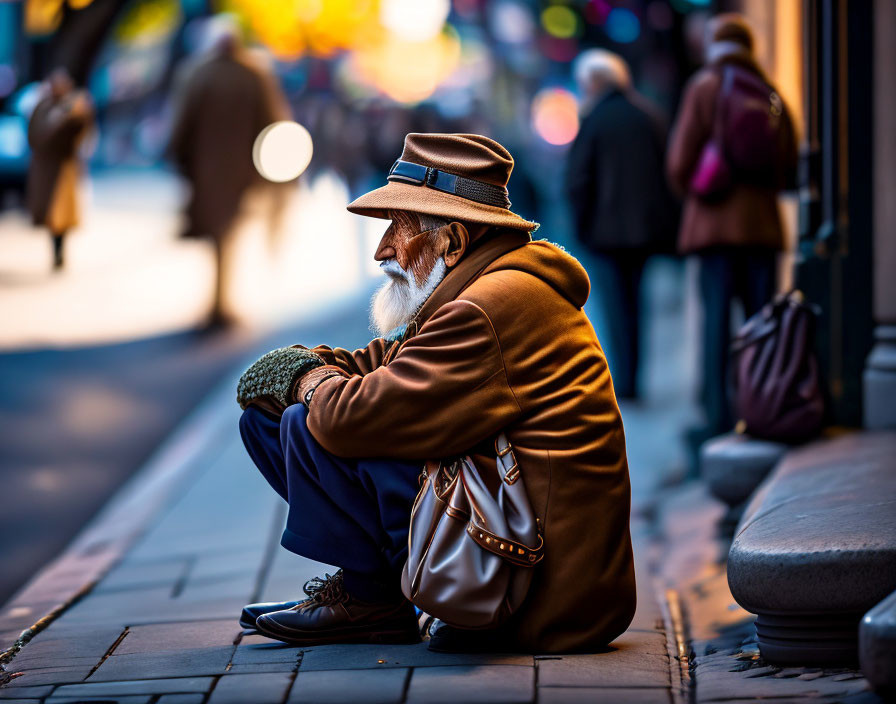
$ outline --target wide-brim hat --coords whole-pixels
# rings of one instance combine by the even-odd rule
[[[388,177],[388,184],[359,197],[346,207],[350,212],[389,220],[389,210],[404,210],[461,221],[532,231],[538,227],[537,223],[529,221],[511,211],[507,185],[514,163],[511,154],[496,141],[480,135],[470,134],[437,134],[411,133],[406,136],[401,157],[393,164]]]

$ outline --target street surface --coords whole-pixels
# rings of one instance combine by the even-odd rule
[[[174,177],[162,171],[99,173],[91,179],[83,225],[69,237],[67,269],[56,274],[49,270],[49,237],[31,228],[23,212],[7,211],[0,214],[0,388],[0,604],[6,601],[34,572],[60,552],[83,525],[222,377],[270,334],[270,347],[292,339],[288,326],[366,295],[376,270],[360,262],[371,255],[383,224],[343,215],[344,194],[337,180],[325,177],[310,185],[300,184],[283,215],[281,238],[273,244],[253,211],[240,224],[236,253],[239,261],[229,295],[242,324],[231,330],[198,330],[211,302],[212,252],[206,242],[179,240],[177,206],[181,197]],[[334,259],[319,266],[325,248]]]

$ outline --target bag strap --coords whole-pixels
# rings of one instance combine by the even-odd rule
[[[517,462],[511,445],[505,434],[501,433],[495,440],[495,450],[497,457],[499,472],[503,471],[502,480],[509,485],[513,485],[518,480],[520,473],[519,467]]]
[[[469,522],[466,528],[467,533],[479,546],[519,566],[533,566],[541,561],[544,556],[544,540],[539,532],[538,537],[538,546],[530,547],[519,542],[500,537],[484,528]]]

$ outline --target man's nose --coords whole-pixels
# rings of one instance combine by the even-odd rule
[[[375,261],[382,261],[394,258],[396,258],[397,253],[391,242],[391,236],[388,232],[382,239],[379,244],[374,257]]]

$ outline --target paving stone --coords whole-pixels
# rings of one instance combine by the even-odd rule
[[[75,628],[67,628],[57,622],[37,635],[22,649],[13,662],[43,660],[47,663],[61,663],[72,658],[93,658],[95,665],[120,636],[123,628],[96,626],[87,629],[79,627]]]
[[[208,692],[214,680],[208,677],[190,678],[150,679],[123,681],[101,682],[90,682],[83,684],[62,686],[55,690],[54,696],[69,697],[76,698],[80,696],[119,696],[123,695]]]
[[[498,703],[503,704],[528,703],[534,699],[535,668],[530,667],[507,665],[461,666],[450,667],[426,667],[413,670],[411,676],[406,699],[407,703],[446,704],[489,704]]]
[[[41,704],[41,699],[4,699],[4,704]]]
[[[114,652],[115,656],[137,653],[155,653],[174,650],[183,650],[226,645],[232,645],[237,636],[241,632],[241,628],[235,620],[216,620],[145,625],[130,628],[128,634]]]
[[[614,704],[622,703],[629,704],[672,704],[671,692],[667,689],[655,688],[646,689],[577,687],[538,687],[537,704],[595,704],[599,703]]]
[[[162,615],[168,616],[165,605],[170,599],[171,589],[167,586],[143,588],[120,592],[90,594],[81,600],[63,614],[55,625],[63,626],[69,629],[78,628],[89,633],[100,627],[120,630],[127,625],[131,625],[141,617],[153,617],[156,622],[163,620]]]
[[[182,578],[189,563],[188,559],[181,557],[171,559],[146,561],[133,564],[121,564],[111,571],[97,586],[93,593],[98,594],[107,592],[158,587],[172,588],[178,580]]]
[[[156,653],[138,653],[123,655],[114,655],[108,658],[90,678],[90,682],[127,680],[134,679],[196,677],[223,674],[233,651],[233,645],[216,647]]]
[[[105,704],[109,704],[113,701],[117,704],[149,704],[153,698],[151,695],[116,696],[112,701],[108,696],[96,695],[98,696],[83,696],[74,698],[64,697],[57,697],[54,695],[45,700],[45,704],[86,704],[89,702],[95,702]]]
[[[5,700],[19,698],[34,698],[39,699],[49,695],[53,688],[52,684],[42,686],[25,686],[16,688],[12,690],[0,686],[0,700],[4,700],[4,704],[6,704]]]
[[[157,704],[203,704],[205,698],[205,694],[167,694],[162,696],[157,700]]]
[[[83,681],[91,671],[92,666],[73,666],[71,667],[58,667],[27,669],[16,670],[16,668],[10,668],[10,672],[21,671],[26,673],[3,686],[9,689],[30,686],[53,684],[63,684],[79,682]]]
[[[512,665],[533,666],[533,656],[523,654],[482,654],[440,653],[429,651],[425,643],[410,645],[387,645],[343,644],[313,647],[304,651],[300,672],[316,670],[341,670],[371,668],[406,667],[437,667],[457,665]]]
[[[630,631],[614,641],[606,652],[594,654],[581,654],[561,656],[557,659],[537,660],[539,686],[623,687],[670,687],[670,671],[665,639],[662,634]]]
[[[295,663],[302,651],[300,649],[282,644],[260,635],[249,635],[242,638],[231,661],[235,664],[272,663]]]
[[[20,654],[14,658],[10,666],[21,670],[28,669],[36,669],[50,667],[63,667],[86,666],[91,667],[99,662],[102,656],[95,655],[84,657],[69,656],[51,657],[40,655],[26,655]]]
[[[236,674],[244,674],[270,672],[294,672],[298,667],[298,661],[291,662],[253,663],[234,664],[226,671],[225,675]]]
[[[239,674],[222,677],[218,682],[209,699],[207,704],[245,704],[249,702],[256,704],[279,704],[284,700],[294,676],[289,673],[264,673],[262,674]]]
[[[342,704],[347,701],[356,704],[398,704],[402,700],[409,671],[406,667],[380,670],[349,670],[300,672],[293,684],[287,704]]]
[[[762,677],[744,678],[743,673],[711,672],[702,674],[698,672],[696,680],[696,701],[699,703],[715,701],[726,701],[735,696],[747,699],[773,698],[777,701],[788,697],[795,698],[807,698],[819,697],[842,698],[861,693],[870,687],[865,679],[855,679],[848,681],[834,681],[832,677],[825,677],[809,681],[794,678],[780,679],[770,675]]]

